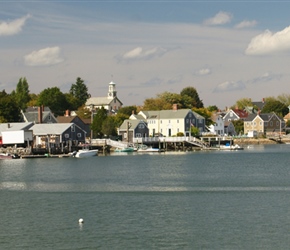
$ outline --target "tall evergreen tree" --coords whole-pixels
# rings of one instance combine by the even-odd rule
[[[25,110],[27,107],[29,100],[30,102],[29,85],[25,77],[22,78],[20,78],[18,83],[16,87],[16,90],[11,93],[11,94],[15,99],[16,102],[20,109]]]
[[[91,125],[91,129],[93,130],[93,138],[97,137],[98,138],[102,138],[104,134],[102,130],[103,123],[104,121],[107,117],[107,112],[105,108],[103,107],[100,109],[98,109],[96,114],[94,115],[93,122]]]
[[[88,93],[88,89],[86,85],[85,85],[83,80],[79,77],[77,77],[76,82],[76,83],[71,85],[70,91],[69,93],[73,96],[75,101],[76,109],[81,106],[85,104],[88,98],[90,98],[90,94]]]

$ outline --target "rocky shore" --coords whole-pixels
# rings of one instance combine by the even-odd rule
[[[234,140],[234,144],[243,145],[256,145],[273,144],[283,144],[290,143],[290,138],[286,137],[288,138],[281,138],[281,140],[274,140],[266,138],[235,138]]]

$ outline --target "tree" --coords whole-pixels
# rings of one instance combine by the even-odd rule
[[[44,105],[44,106],[48,106],[55,115],[63,115],[66,109],[67,111],[68,107],[68,104],[66,100],[65,96],[60,90],[58,87],[54,87],[52,88],[48,88],[44,90],[40,93],[37,101],[37,105],[39,106]]]
[[[249,106],[253,106],[252,102],[250,98],[242,98],[238,100],[237,100],[235,105],[231,108],[233,109],[237,109],[236,108],[240,110],[242,110],[246,107]]]
[[[282,94],[278,96],[277,99],[279,101],[284,104],[288,107],[290,104],[290,94]]]
[[[16,91],[14,91],[11,93],[14,98],[15,98],[16,102],[20,109],[25,110],[26,110],[28,102],[30,101],[29,88],[28,82],[27,81],[25,77],[24,78],[20,78],[18,83],[16,87]]]
[[[128,116],[128,119],[133,112],[135,113],[133,114],[137,114],[137,106],[133,105],[134,106],[126,106],[119,109],[117,114],[124,114]]]
[[[20,110],[13,96],[6,93],[4,89],[1,93],[0,91],[0,123],[11,122],[18,122],[20,119]]]
[[[266,102],[261,112],[264,113],[269,113],[274,112],[278,115],[284,116],[289,113],[288,112],[289,110],[287,106],[279,101],[273,98],[268,98],[267,97]]]
[[[143,110],[167,110],[172,108],[172,106],[171,104],[166,102],[167,101],[161,98],[149,98],[144,101]]]
[[[233,120],[232,122],[235,128],[236,133],[239,134],[244,134],[244,121],[242,120]]]
[[[94,115],[93,122],[91,125],[91,129],[93,130],[93,137],[102,138],[104,134],[102,131],[102,126],[104,121],[107,117],[107,112],[105,108],[103,107],[100,109],[98,109],[96,114]]]
[[[211,106],[208,106],[207,108],[210,112],[214,112],[219,110],[217,106],[215,105]]]
[[[192,106],[187,108],[197,107],[195,108],[203,108],[204,106],[202,100],[200,100],[199,95],[197,91],[194,87],[187,87],[183,89],[180,93],[181,97],[188,96],[191,98],[191,104]]]
[[[214,123],[213,122],[211,119],[212,113],[212,111],[211,113],[208,109],[204,108],[193,108],[192,110],[200,115],[205,118],[205,123],[208,127],[209,126]]]
[[[69,94],[70,93],[75,99],[75,104],[77,107],[77,108],[85,104],[88,98],[90,98],[90,94],[88,93],[88,89],[86,85],[85,85],[83,80],[79,77],[77,77],[76,82],[76,83],[71,86]]]
[[[102,133],[107,136],[116,136],[117,134],[116,126],[115,124],[115,120],[113,116],[107,116],[107,118],[103,121],[102,128]]]

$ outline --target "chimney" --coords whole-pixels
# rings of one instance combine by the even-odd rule
[[[68,110],[66,110],[65,115],[67,117],[71,116],[70,115],[70,111]]]
[[[42,122],[42,118],[43,112],[42,114],[43,110],[43,106],[39,107],[38,108],[38,123],[41,124]]]
[[[177,104],[173,104],[172,109],[173,107],[173,111],[177,111],[178,107]]]
[[[135,112],[133,111],[135,110],[132,110],[132,114],[133,116]]]
[[[9,124],[8,122],[7,127],[10,128],[10,123]]]

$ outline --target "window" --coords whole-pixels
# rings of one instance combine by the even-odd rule
[[[141,138],[141,136],[142,138],[141,133],[136,133],[135,137],[138,138],[136,137]]]
[[[65,134],[64,136],[65,138],[69,138],[69,134]]]
[[[273,122],[271,120],[270,125],[271,126],[273,126]]]
[[[75,126],[74,123],[71,127],[71,132],[75,132]]]
[[[186,123],[189,123],[189,119],[186,119]]]
[[[82,134],[81,133],[77,133],[77,137],[80,138],[82,137]]]
[[[279,121],[276,121],[276,126],[279,126]]]
[[[48,120],[51,120],[51,114],[49,112],[48,116]]]
[[[139,124],[138,128],[139,126],[139,129],[144,129],[144,124]]]

